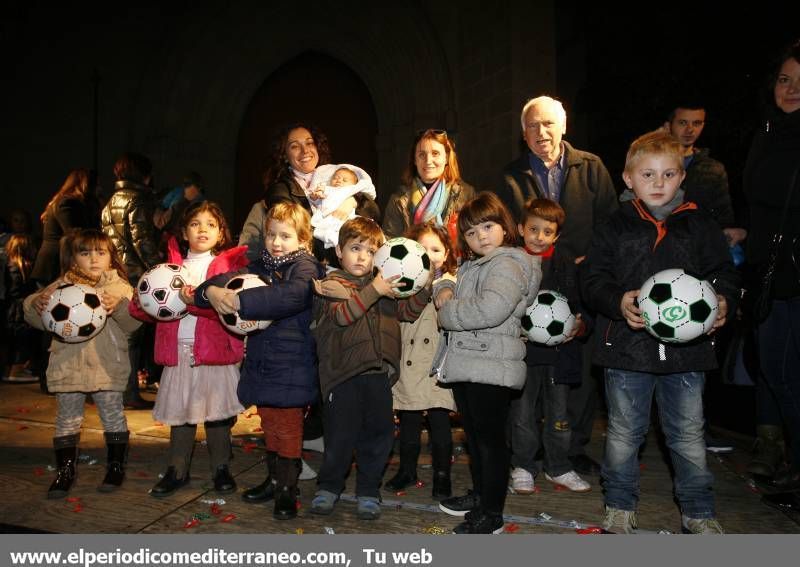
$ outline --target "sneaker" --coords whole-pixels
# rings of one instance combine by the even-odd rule
[[[591,485],[583,479],[574,471],[568,471],[568,472],[552,478],[549,474],[545,473],[545,478],[552,483],[559,486],[562,486],[573,492],[582,493],[591,491]]]
[[[452,532],[455,534],[501,534],[504,530],[504,524],[502,515],[490,514],[483,512],[470,512],[466,514],[465,521],[457,525]]]
[[[685,516],[682,516],[681,521],[682,532],[685,534],[708,535],[713,535],[724,534],[724,531],[718,521],[714,518],[689,518]]]
[[[324,453],[324,439],[321,435],[320,437],[313,439],[308,440],[304,440],[302,447],[305,450],[314,451],[320,453]]]
[[[512,494],[529,495],[535,493],[534,477],[530,472],[525,469],[516,466],[511,473],[511,484],[509,485],[509,489]]]
[[[374,497],[360,496],[357,499],[357,518],[363,520],[375,520],[379,518],[381,514],[380,504],[378,498]]]
[[[730,443],[724,441],[720,439],[709,436],[711,435],[706,435],[705,438],[706,450],[713,453],[728,453],[734,451],[734,446]]]
[[[301,480],[311,480],[317,478],[318,474],[308,465],[304,459],[301,459],[302,468],[298,478]]]
[[[456,516],[464,516],[473,509],[477,508],[480,504],[480,494],[475,494],[472,490],[468,490],[466,495],[453,497],[444,500],[439,503],[440,510],[448,514]]]
[[[311,503],[310,513],[321,515],[330,515],[333,511],[336,504],[339,498],[337,494],[324,490],[318,490]]]
[[[605,530],[614,533],[634,534],[639,525],[635,511],[628,511],[606,506],[605,509],[605,515],[602,526]]]

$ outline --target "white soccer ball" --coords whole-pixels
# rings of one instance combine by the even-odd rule
[[[90,339],[99,333],[106,323],[107,313],[102,305],[99,292],[94,288],[86,285],[65,283],[56,288],[52,294],[48,303],[42,314],[42,322],[44,327],[67,343],[79,343]]]
[[[716,292],[709,282],[698,279],[686,273],[681,269],[668,269],[657,273],[650,277],[641,285],[638,302],[648,332],[660,341],[667,343],[685,343],[707,333],[711,328],[717,316],[718,304]]]
[[[554,346],[563,343],[574,328],[576,319],[571,310],[566,297],[558,292],[550,290],[540,290],[534,302],[526,309],[526,313],[521,320],[522,328],[529,340],[547,346]]]
[[[241,335],[246,335],[255,331],[266,329],[272,322],[268,320],[264,320],[258,321],[241,319],[237,313],[223,315],[219,313],[219,318],[225,327],[232,332]],[[243,290],[269,285],[256,274],[243,274],[232,277],[223,287],[238,293]]]
[[[180,319],[187,314],[187,306],[180,298],[180,291],[183,286],[187,285],[188,275],[184,267],[176,264],[162,263],[153,267],[142,275],[137,285],[139,304],[146,313],[155,318],[162,321],[170,321]]]
[[[402,237],[397,237],[387,241],[379,248],[374,257],[374,265],[380,269],[384,278],[388,279],[396,275],[400,276],[399,280],[400,284],[398,297],[408,297],[415,294],[423,288],[429,279],[431,265],[430,260],[424,247],[416,241]]]

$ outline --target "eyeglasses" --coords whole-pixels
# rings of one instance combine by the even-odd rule
[[[424,135],[428,134],[432,134],[438,136],[443,136],[447,137],[448,135],[447,131],[443,129],[421,129],[416,132],[416,140],[421,139]]]

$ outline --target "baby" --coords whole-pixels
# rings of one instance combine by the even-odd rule
[[[312,211],[311,225],[314,229],[313,236],[322,241],[326,249],[335,247],[338,242],[338,236],[339,230],[344,222],[355,217],[355,206],[353,197],[360,193],[374,200],[376,196],[376,191],[369,175],[361,168],[347,164],[329,164],[320,166],[316,169],[313,175],[308,196]]]

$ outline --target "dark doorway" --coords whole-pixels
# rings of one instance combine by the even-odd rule
[[[376,183],[378,178],[378,162],[375,142],[377,131],[377,119],[371,96],[363,81],[348,67],[338,60],[320,53],[306,52],[287,62],[268,77],[254,96],[243,118],[238,140],[236,172],[236,193],[234,197],[234,233],[240,230],[251,207],[263,194],[261,179],[268,162],[272,142],[278,129],[287,124],[300,121],[317,125],[329,138],[333,162],[350,163],[364,168]]]

